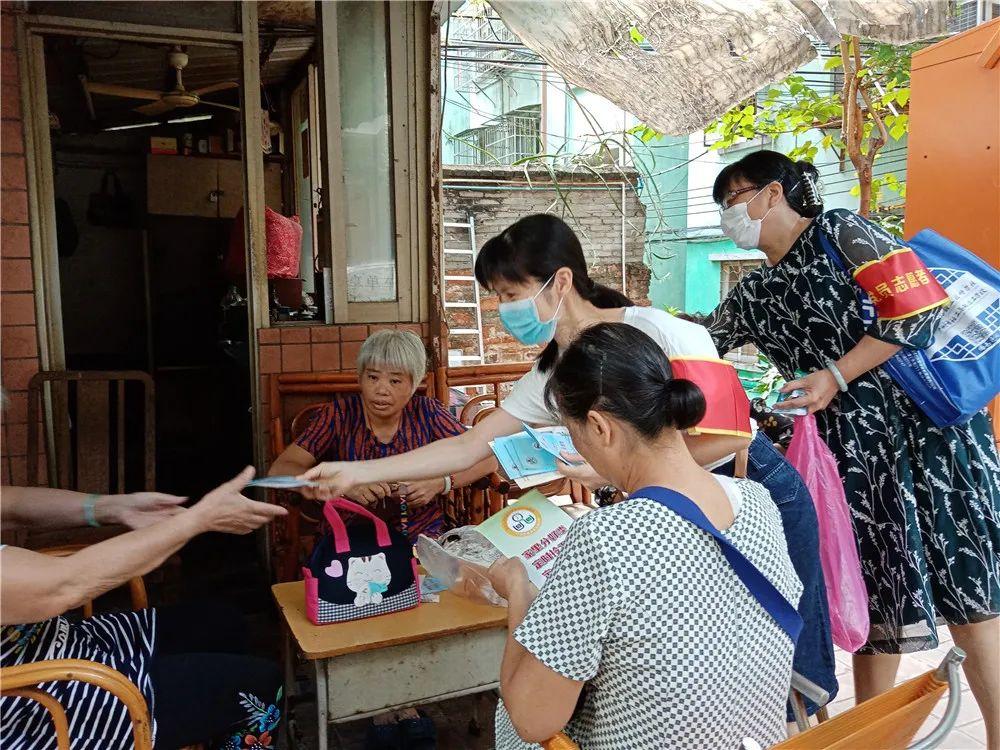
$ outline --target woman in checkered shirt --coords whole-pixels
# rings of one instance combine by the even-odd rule
[[[738,577],[713,536],[636,490],[661,486],[688,496],[718,530],[795,606],[803,589],[789,560],[780,514],[762,484],[715,475],[701,468],[687,450],[681,432],[699,420],[706,409],[703,394],[692,382],[672,378],[669,362],[658,345],[642,331],[622,323],[602,323],[586,330],[563,354],[549,383],[548,397],[565,419],[575,445],[599,473],[633,495],[622,503],[593,511],[573,523],[553,573],[539,592],[530,582],[519,559],[500,561],[490,570],[494,587],[509,600],[509,634],[501,669],[502,702],[495,718],[497,750],[522,750],[565,730],[584,750],[733,749],[749,736],[766,746],[783,740],[794,643]]]

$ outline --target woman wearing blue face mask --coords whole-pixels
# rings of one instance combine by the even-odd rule
[[[514,385],[512,392],[500,407],[465,433],[401,455],[375,461],[321,464],[304,476],[323,482],[323,492],[331,496],[371,482],[454,474],[491,455],[490,440],[522,431],[522,422],[536,426],[562,424],[562,417],[551,410],[543,393],[561,352],[585,329],[602,322],[625,322],[652,337],[668,356],[715,360],[719,356],[706,328],[654,308],[636,306],[625,296],[590,279],[580,242],[568,225],[556,216],[542,214],[525,217],[485,243],[476,260],[476,277],[481,285],[498,294],[500,319],[505,328],[522,343],[544,347],[534,367]],[[825,591],[818,556],[817,523],[812,501],[801,479],[761,432],[749,448],[748,477],[765,485],[781,512],[789,553],[804,588],[799,608],[805,624],[796,653],[795,670],[835,695],[837,686]],[[747,447],[750,437],[704,432],[684,435],[688,449],[701,466],[732,475],[734,454]],[[564,474],[592,488],[608,484],[587,465],[561,467]],[[713,405],[726,411],[725,397],[717,397]]]
[[[854,657],[855,694],[859,703],[892,687],[901,654],[938,646],[937,621],[946,620],[956,644],[969,654],[964,666],[987,725],[988,748],[1000,748],[1000,573],[1000,463],[988,415],[984,411],[964,425],[938,429],[880,366],[902,348],[925,349],[940,332],[941,311],[949,299],[919,258],[891,234],[861,216],[842,208],[823,212],[813,166],[771,151],[760,151],[724,168],[716,180],[712,196],[722,208],[722,229],[738,246],[760,248],[767,262],[744,277],[706,322],[721,353],[748,344],[755,344],[790,381],[798,370],[812,374],[789,383],[784,390],[802,389],[804,396],[784,401],[778,408],[804,407],[815,413],[820,432],[836,457],[852,515],[869,602],[871,628],[868,642]],[[867,316],[856,298],[859,286],[866,291],[874,307],[874,318]]]
[[[545,385],[561,350],[581,331],[600,322],[625,322],[642,329],[657,340],[669,356],[716,358],[716,350],[705,328],[676,318],[661,310],[635,306],[625,295],[594,282],[589,276],[580,242],[566,223],[553,215],[539,214],[523,218],[484,244],[476,260],[476,277],[480,284],[500,296],[499,315],[506,330],[523,344],[544,346],[534,368],[515,384],[512,392],[499,408],[467,432],[408,453],[375,461],[323,463],[304,476],[322,481],[326,494],[337,494],[364,482],[361,477],[378,477],[377,481],[393,481],[397,473],[409,471],[407,478],[450,475],[491,455],[489,444],[496,437],[521,432],[523,423],[538,425],[561,424],[561,418],[550,410],[544,396]],[[724,462],[748,445],[748,437],[704,434],[688,437],[689,448],[703,466]],[[591,485],[601,478],[577,472],[572,476]]]

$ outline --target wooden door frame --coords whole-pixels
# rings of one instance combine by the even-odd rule
[[[266,270],[264,165],[262,149],[251,147],[260,140],[260,81],[257,6],[252,2],[240,2],[240,33],[32,14],[17,15],[18,56],[22,80],[21,97],[26,156],[26,185],[40,362],[42,370],[66,370],[55,216],[55,197],[44,56],[44,36],[55,35],[111,38],[135,42],[176,43],[232,49],[241,56],[241,104],[240,127],[243,144],[244,204],[244,235],[247,239],[248,327],[254,464],[262,468],[266,459],[266,446],[262,438],[265,421],[262,413],[257,330],[270,325]],[[53,441],[53,412],[59,407],[48,394],[43,415],[48,443]],[[56,476],[54,445],[46,444],[49,476]]]

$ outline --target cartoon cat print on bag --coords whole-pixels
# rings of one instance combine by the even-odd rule
[[[352,557],[348,559],[347,587],[357,594],[354,601],[355,607],[363,607],[372,604],[380,604],[391,580],[391,576],[384,552],[372,556],[358,557]]]

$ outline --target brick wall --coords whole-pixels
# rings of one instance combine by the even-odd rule
[[[27,389],[29,378],[39,370],[38,335],[36,324],[33,275],[29,236],[23,125],[21,118],[19,74],[15,45],[16,41],[14,18],[4,9],[0,15],[0,75],[2,79],[2,102],[0,106],[0,359],[0,378],[9,401],[0,418],[2,425],[2,444],[0,448],[0,481],[5,484],[26,484],[27,422]]]
[[[466,222],[470,213],[474,218],[478,250],[489,239],[523,216],[535,213],[550,212],[564,217],[580,237],[591,277],[601,283],[621,291],[622,213],[619,209],[621,173],[614,169],[597,170],[608,183],[618,182],[609,189],[598,182],[593,173],[557,172],[557,179],[572,211],[569,216],[546,170],[531,170],[531,185],[526,184],[524,170],[517,168],[488,168],[444,167],[444,213],[446,222]],[[625,256],[627,295],[638,304],[648,304],[649,269],[643,264],[645,208],[630,185],[625,190]],[[503,363],[529,360],[535,356],[538,348],[521,346],[503,330],[498,317],[498,301],[495,295],[483,295],[482,302],[484,345],[487,363]],[[449,307],[446,317],[450,329],[476,328],[475,310]],[[469,248],[467,229],[445,228],[445,247]],[[472,285],[461,282],[448,282],[448,301],[472,300]],[[445,256],[445,263],[448,274],[463,275],[471,271],[469,260],[459,256]],[[477,346],[469,336],[452,335],[448,347],[473,355]],[[475,180],[492,180],[497,182],[479,187]],[[636,175],[626,170],[626,175],[634,181]]]

